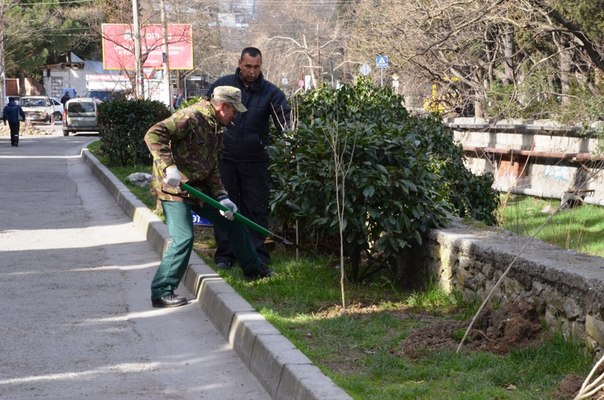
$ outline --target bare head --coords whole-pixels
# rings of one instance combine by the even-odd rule
[[[254,47],[248,47],[243,49],[239,62],[240,73],[240,77],[244,83],[249,85],[255,82],[259,77],[261,73],[262,61],[262,54],[260,50]]]

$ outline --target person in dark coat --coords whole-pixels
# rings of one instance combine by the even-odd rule
[[[65,93],[60,100],[60,102],[63,104],[64,108],[66,104],[71,98],[69,91],[66,91]]]
[[[219,167],[221,178],[231,199],[240,206],[241,213],[259,225],[268,228],[269,174],[268,170],[269,158],[267,147],[269,143],[270,124],[271,118],[278,133],[290,127],[291,108],[284,93],[276,86],[264,78],[262,71],[262,55],[260,49],[249,47],[242,50],[238,66],[234,74],[221,77],[212,84],[207,93],[208,99],[217,86],[228,85],[239,88],[242,93],[242,101],[248,110],[248,113],[239,113],[232,124],[226,128],[223,139],[224,144],[223,155]],[[213,227],[217,248],[214,258],[218,268],[231,268],[235,259],[224,231],[218,227]],[[250,229],[250,234],[259,255],[265,264],[270,263],[270,255],[264,243],[264,237],[259,233]]]
[[[25,121],[25,114],[23,110],[20,105],[18,105],[13,97],[9,97],[9,101],[7,105],[3,108],[3,117],[2,117],[4,125],[8,122],[10,130],[11,145],[17,147],[19,141],[20,121]]]

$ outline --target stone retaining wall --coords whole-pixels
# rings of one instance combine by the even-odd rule
[[[505,230],[476,228],[455,220],[450,227],[431,231],[418,261],[425,273],[447,291],[460,291],[466,301],[478,300],[482,302],[511,263],[512,267],[494,293],[490,304],[504,303],[521,300],[531,301],[551,330],[561,330],[565,337],[577,339],[585,343],[590,350],[599,354],[604,348],[604,258],[590,256],[573,251],[564,250],[535,239],[529,243],[530,239],[517,236]]]

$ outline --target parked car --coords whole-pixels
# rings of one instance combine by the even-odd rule
[[[102,101],[107,101],[111,100],[118,99],[122,100],[126,98],[126,93],[121,90],[89,90],[85,93],[84,97],[89,97],[96,98]]]
[[[51,101],[53,105],[53,120],[56,121],[61,121],[64,111],[64,107],[62,103],[61,103],[59,99],[52,97],[51,96]]]
[[[102,102],[98,99],[94,98],[75,98],[66,102],[62,125],[63,135],[68,137],[69,133],[84,132],[100,132],[100,127],[98,123],[98,105]]]
[[[55,112],[55,105],[49,96],[23,96],[18,100],[26,116],[26,121],[34,123],[38,122],[52,124],[54,120]]]

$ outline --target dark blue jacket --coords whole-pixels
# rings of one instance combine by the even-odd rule
[[[266,148],[270,140],[270,119],[273,119],[277,132],[281,133],[282,129],[290,127],[290,120],[291,108],[284,93],[276,86],[260,75],[256,82],[248,89],[240,78],[240,69],[237,68],[235,74],[221,77],[212,84],[207,93],[209,99],[215,87],[226,85],[239,88],[242,93],[242,102],[249,111],[242,113],[238,113],[232,125],[225,130],[223,137],[224,148],[223,159],[235,161],[268,161],[269,157]]]
[[[17,122],[25,120],[25,115],[20,105],[19,105],[14,101],[10,101],[4,108],[3,113],[3,121],[8,122]]]

